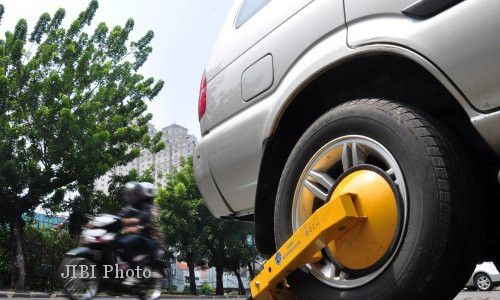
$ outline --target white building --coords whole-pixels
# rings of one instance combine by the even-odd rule
[[[238,281],[236,276],[234,273],[225,271],[223,274],[223,285],[224,289],[238,290]],[[208,283],[214,290],[216,287],[216,269],[211,267],[208,271]],[[249,290],[249,284],[251,280],[248,270],[240,270],[240,274],[245,290]]]
[[[177,292],[182,292],[189,289],[189,270],[187,264],[184,262],[176,262],[171,265],[171,272],[168,277],[169,283],[164,287],[172,289],[174,287]],[[213,268],[205,269],[195,268],[195,278],[196,286],[199,287],[204,284],[209,285],[214,291],[216,287],[216,269],[212,267]],[[238,291],[238,282],[236,277],[233,273],[223,272],[223,286],[225,290],[231,290]],[[245,270],[241,270],[241,278],[246,291],[249,289],[250,277],[249,272]]]
[[[141,151],[141,155],[126,165],[115,167],[96,180],[95,185],[97,189],[107,193],[108,189],[109,183],[113,175],[127,175],[132,169],[136,169],[141,174],[147,170],[153,169],[155,179],[155,183],[165,185],[166,181],[165,174],[169,173],[172,169],[178,169],[181,157],[187,157],[193,154],[196,143],[196,136],[188,134],[188,129],[176,124],[173,124],[162,129],[162,139],[165,144],[165,149],[154,154],[145,149]],[[157,132],[153,125],[149,125],[149,135],[154,136]]]

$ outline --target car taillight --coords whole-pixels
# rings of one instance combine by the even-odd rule
[[[199,120],[201,120],[205,113],[206,109],[206,90],[207,86],[205,73],[204,72],[201,81],[199,95],[198,112]]]

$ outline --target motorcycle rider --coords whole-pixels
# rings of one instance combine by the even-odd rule
[[[120,236],[117,241],[119,247],[122,251],[121,258],[125,260],[131,267],[137,264],[145,255],[149,255],[156,262],[156,254],[161,244],[161,234],[157,226],[158,208],[153,201],[157,194],[156,188],[153,184],[145,182],[129,182],[124,186],[123,193],[123,199],[130,205],[124,208],[119,214],[120,217],[124,235]],[[122,283],[127,286],[133,286],[138,283],[138,279],[134,277],[129,277]],[[151,275],[156,276],[162,276],[154,269]]]

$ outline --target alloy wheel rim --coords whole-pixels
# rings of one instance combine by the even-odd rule
[[[392,262],[402,242],[404,229],[406,228],[408,207],[406,186],[401,169],[393,155],[380,143],[368,137],[359,135],[347,135],[335,139],[326,144],[313,155],[302,172],[295,191],[292,206],[292,228],[294,233],[315,210],[328,201],[340,178],[347,174],[355,168],[366,166],[372,166],[383,170],[389,179],[395,186],[399,195],[401,209],[400,214],[399,231],[393,242],[394,246],[385,258],[383,263],[367,273],[355,274],[338,263],[327,247],[323,251],[323,259],[319,262],[306,265],[303,270],[310,273],[317,279],[330,286],[343,289],[355,288],[367,284],[381,274]]]
[[[489,288],[491,284],[489,278],[483,275],[482,275],[478,277],[477,282],[478,285],[480,289],[485,290]]]

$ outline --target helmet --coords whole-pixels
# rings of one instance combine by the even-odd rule
[[[152,184],[147,182],[137,182],[133,181],[125,184],[123,191],[123,197],[126,202],[132,205],[137,205],[143,202],[149,201],[156,197],[157,193],[156,187]]]
[[[144,193],[145,197],[153,199],[151,198],[153,198],[157,196],[157,189],[155,185],[149,182],[141,182],[140,185],[142,186]]]

